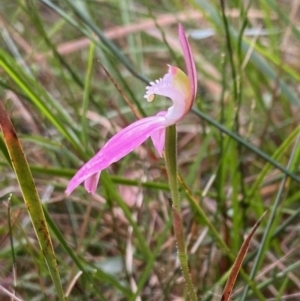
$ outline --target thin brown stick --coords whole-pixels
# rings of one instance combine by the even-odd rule
[[[135,106],[134,106],[124,93],[121,88],[113,78],[104,66],[99,62],[104,71],[111,81],[123,98],[137,118],[140,119],[142,118],[142,116]]]

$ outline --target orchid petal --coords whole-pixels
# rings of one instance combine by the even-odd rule
[[[99,173],[94,174],[88,178],[84,181],[84,186],[86,190],[90,193],[94,194],[96,191],[98,184],[101,173],[102,172],[97,172]]]
[[[162,157],[163,152],[165,144],[165,138],[166,128],[162,128],[151,134],[151,138],[155,148],[161,157]]]
[[[151,134],[151,138],[155,148],[161,157],[164,149],[165,143],[165,137],[166,129],[164,128],[166,127],[158,129],[158,130]],[[160,112],[155,116],[166,116],[167,114],[167,112],[163,111],[161,112]]]
[[[191,108],[193,104],[197,91],[197,77],[196,68],[191,49],[189,43],[187,39],[182,25],[180,23],[178,27],[179,38],[183,52],[188,76],[190,82],[192,95],[191,93],[191,95],[192,101],[190,107]]]
[[[186,99],[190,99],[190,86],[188,78],[179,68],[169,65],[169,69],[167,74],[162,78],[150,83],[150,86],[146,87],[146,93],[144,97],[148,100],[152,100],[153,95],[158,95],[168,97],[172,100],[173,106],[168,109],[168,113],[166,117],[169,121],[169,125],[173,124],[180,120],[187,112]]]
[[[166,127],[166,118],[162,116],[152,116],[138,120],[119,132],[108,141],[98,153],[85,164],[84,164],[70,181],[66,190],[66,194],[68,195],[79,185],[84,181],[86,181],[85,185],[88,190],[93,193],[95,192],[96,176],[94,175],[99,173],[113,163],[119,160],[144,142],[147,138],[158,130]]]

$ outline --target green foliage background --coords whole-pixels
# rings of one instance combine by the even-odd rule
[[[265,210],[269,210],[253,240],[243,267],[243,276],[238,278],[232,300],[284,300],[284,296],[298,296],[300,287],[299,258],[299,142],[299,56],[300,42],[298,1],[261,0],[257,1],[176,1],[34,0],[2,0],[0,10],[0,95],[23,146],[45,213],[53,244],[62,286],[68,300],[188,300],[176,255],[176,248],[170,220],[170,196],[164,163],[149,141],[103,173],[97,193],[93,198],[80,187],[68,198],[64,193],[68,180],[113,134],[136,119],[122,95],[126,96],[144,117],[168,108],[170,101],[158,97],[150,105],[143,97],[147,83],[165,75],[168,63],[185,68],[177,34],[177,23],[182,22],[189,36],[198,72],[198,94],[193,110],[178,126],[179,170],[183,180],[181,194],[184,225],[192,278],[200,300],[219,300],[233,260],[250,228]],[[51,278],[32,225],[14,172],[10,166],[4,141],[0,135],[0,297],[9,298],[4,288],[22,300],[57,300],[58,292]],[[121,95],[103,70],[102,64],[122,90]]]

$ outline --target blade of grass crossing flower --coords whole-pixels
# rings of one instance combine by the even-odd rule
[[[129,186],[134,186],[152,189],[164,191],[168,191],[170,190],[168,184],[160,182],[153,182],[149,181],[145,182],[141,182],[140,180],[133,180],[126,178],[118,176],[113,175],[109,175],[114,184],[117,184]],[[29,165],[32,172],[34,176],[37,175],[49,175],[69,178],[73,175],[75,171],[74,169],[60,168],[50,168],[52,167],[47,168],[43,166],[39,166],[30,164],[32,165]],[[6,166],[11,163],[9,158],[8,156],[8,161],[7,163],[2,161],[0,161],[0,166]],[[1,135],[0,137],[0,142],[1,140]]]
[[[43,255],[48,267],[50,274],[55,286],[58,299],[61,301],[65,300],[58,269],[56,259],[47,224],[39,197],[37,193],[30,169],[15,131],[6,112],[2,103],[0,101],[0,123],[3,133],[4,140],[6,144],[15,173],[21,189],[24,200],[41,248]]]
[[[193,108],[192,111],[198,116],[202,118],[210,124],[214,126],[222,132],[229,136],[230,137],[235,140],[267,162],[272,166],[278,169],[288,176],[292,179],[299,183],[300,183],[300,177],[288,170],[270,156],[242,138],[242,137],[231,131],[221,124],[206,114],[202,112],[197,109]],[[295,130],[299,131],[299,127]]]

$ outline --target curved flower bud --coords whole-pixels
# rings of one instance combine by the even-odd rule
[[[65,193],[68,195],[79,185],[83,182],[87,191],[91,193],[95,193],[98,183],[101,171],[113,163],[119,160],[144,142],[147,138],[151,136],[154,146],[161,157],[165,143],[165,135],[166,127],[176,123],[184,117],[192,107],[196,93],[197,88],[196,71],[189,44],[184,33],[183,27],[179,24],[179,37],[185,60],[188,75],[176,67],[169,65],[168,73],[162,78],[151,83],[146,89],[146,93],[144,97],[150,102],[154,99],[154,95],[158,95],[167,97],[171,99],[174,104],[166,111],[159,112],[156,116],[148,117],[138,120],[122,130],[112,137],[97,154],[81,167],[69,183]]]

